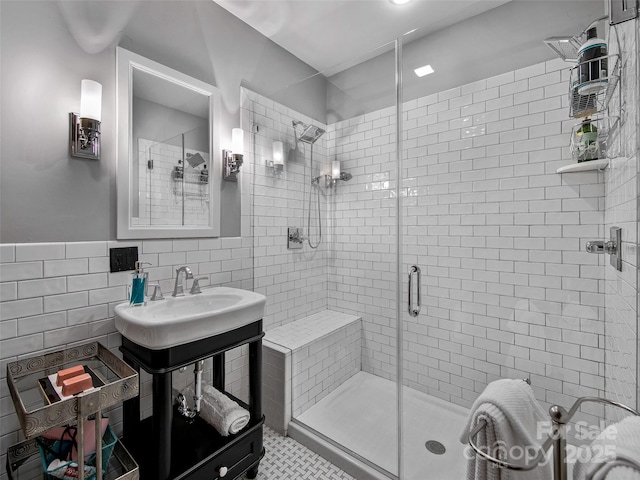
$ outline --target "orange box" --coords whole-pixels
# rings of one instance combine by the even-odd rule
[[[67,379],[63,381],[62,388],[62,394],[65,396],[73,395],[93,387],[92,377],[87,373],[85,373]]]
[[[64,381],[65,380],[73,377],[85,373],[84,368],[81,364],[77,366],[72,367],[59,371],[57,374],[57,386],[62,386]]]

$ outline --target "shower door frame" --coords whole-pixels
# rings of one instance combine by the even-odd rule
[[[403,37],[397,37],[395,43],[396,123],[396,209],[396,270],[397,274],[396,283],[396,397],[397,403],[396,407],[397,449],[397,463],[398,479],[403,480],[404,472],[404,461],[403,440],[404,436],[403,425],[404,401],[403,391],[404,379],[403,313],[403,276],[402,267],[403,263],[402,234],[402,197],[401,193],[402,177],[402,150],[403,144],[402,140],[403,122],[403,49]]]

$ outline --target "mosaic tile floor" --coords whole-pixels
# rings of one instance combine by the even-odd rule
[[[291,438],[282,436],[265,426],[264,431],[264,446],[266,453],[260,464],[257,480],[356,480],[328,461]]]

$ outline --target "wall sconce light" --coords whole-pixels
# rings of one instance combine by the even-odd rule
[[[331,174],[325,176],[327,186],[336,187],[338,183],[338,180],[344,181],[348,181],[352,179],[352,174],[345,172],[341,171],[341,163],[338,159],[331,162]]]
[[[338,160],[333,160],[331,166],[331,186],[335,186],[337,184],[337,180],[341,180],[341,168],[340,161]]]
[[[83,79],[81,83],[81,99],[80,114],[70,112],[70,155],[74,157],[99,160],[100,158],[100,131],[101,119],[102,85],[99,83],[91,80]]]
[[[340,179],[341,169],[340,162],[339,160],[336,160],[332,161],[332,167],[331,176],[333,180],[337,180]]]
[[[271,174],[275,176],[281,174],[284,168],[284,147],[283,142],[279,141],[274,141],[272,144],[272,160],[267,160],[267,167],[271,170]]]
[[[243,130],[239,128],[232,128],[232,150],[223,150],[223,179],[229,181],[237,182],[240,168],[243,163],[244,145],[244,137]]]

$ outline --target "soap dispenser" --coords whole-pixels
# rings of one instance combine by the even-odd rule
[[[150,263],[137,261],[135,263],[135,271],[131,286],[130,297],[130,304],[136,306],[145,304],[145,299],[146,287],[148,283],[148,272],[144,272],[143,265],[151,265]]]

